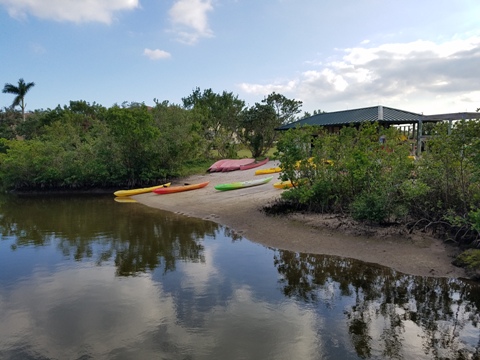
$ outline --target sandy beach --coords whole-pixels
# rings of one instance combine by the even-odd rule
[[[279,166],[277,162],[271,161],[261,167],[249,170],[215,173],[207,173],[173,181],[171,186],[210,181],[209,185],[202,189],[166,195],[160,195],[149,193],[133,196],[137,201],[145,205],[193,217],[197,217],[227,226],[246,239],[274,248],[309,253],[341,256],[390,267],[401,272],[414,275],[458,278],[465,277],[465,271],[450,264],[457,250],[453,247],[445,244],[440,240],[419,232],[411,234],[397,233],[383,229],[357,231],[355,227],[331,215],[310,214],[300,214],[285,216],[269,216],[261,211],[262,207],[280,197],[282,191],[273,187],[273,182],[278,181],[279,173],[275,173],[272,182],[263,185],[230,191],[218,191],[213,187],[218,184],[262,178],[269,175],[255,175],[255,170]]]

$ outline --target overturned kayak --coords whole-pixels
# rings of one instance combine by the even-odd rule
[[[255,159],[251,158],[247,158],[245,159],[225,159],[219,160],[213,164],[211,165],[209,169],[207,169],[207,172],[226,172],[231,171],[240,170],[240,167],[245,165],[250,164],[255,162]]]
[[[205,187],[209,184],[209,180],[208,182],[204,182],[195,184],[189,184],[181,186],[173,186],[156,189],[152,191],[157,194],[168,194],[181,192],[193,190],[198,189]]]
[[[217,161],[213,164],[207,169],[207,172],[221,172],[222,166],[224,163],[228,161],[228,159],[222,159]]]
[[[265,178],[246,181],[233,182],[231,183],[219,184],[215,186],[215,189],[222,191],[224,191],[238,189],[255,186],[265,184],[272,180],[274,176],[270,176],[270,177]]]
[[[130,196],[144,193],[151,192],[156,189],[165,187],[169,187],[171,183],[167,183],[165,184],[159,185],[151,187],[141,188],[132,189],[128,190],[119,190],[114,192],[114,195],[119,197]]]
[[[221,171],[223,172],[227,172],[231,171],[240,170],[241,166],[244,166],[252,163],[256,160],[247,158],[248,159],[239,159],[229,160],[222,164],[221,167]]]
[[[240,170],[246,170],[254,168],[259,167],[266,164],[269,160],[269,158],[268,157],[263,160],[259,161],[255,161],[251,163],[243,165],[240,165]]]

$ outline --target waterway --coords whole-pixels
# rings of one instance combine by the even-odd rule
[[[345,258],[298,253],[269,248],[252,242],[216,223],[174,214],[135,203],[118,203],[109,195],[84,196],[12,196],[0,198],[0,359],[330,359],[478,359],[480,355],[480,285],[462,280],[412,276],[389,269]]]

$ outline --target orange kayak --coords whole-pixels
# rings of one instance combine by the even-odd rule
[[[152,191],[157,194],[167,194],[180,192],[198,189],[202,188],[208,185],[209,181],[205,182],[195,184],[191,184],[180,186],[173,186],[156,189]]]

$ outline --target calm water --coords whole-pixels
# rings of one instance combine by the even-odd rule
[[[295,253],[267,248],[249,241],[214,223],[179,216],[133,203],[116,203],[111,196],[81,197],[18,197],[0,198],[0,359],[421,359],[478,359],[480,355],[480,286],[461,281],[410,276],[348,259]]]

